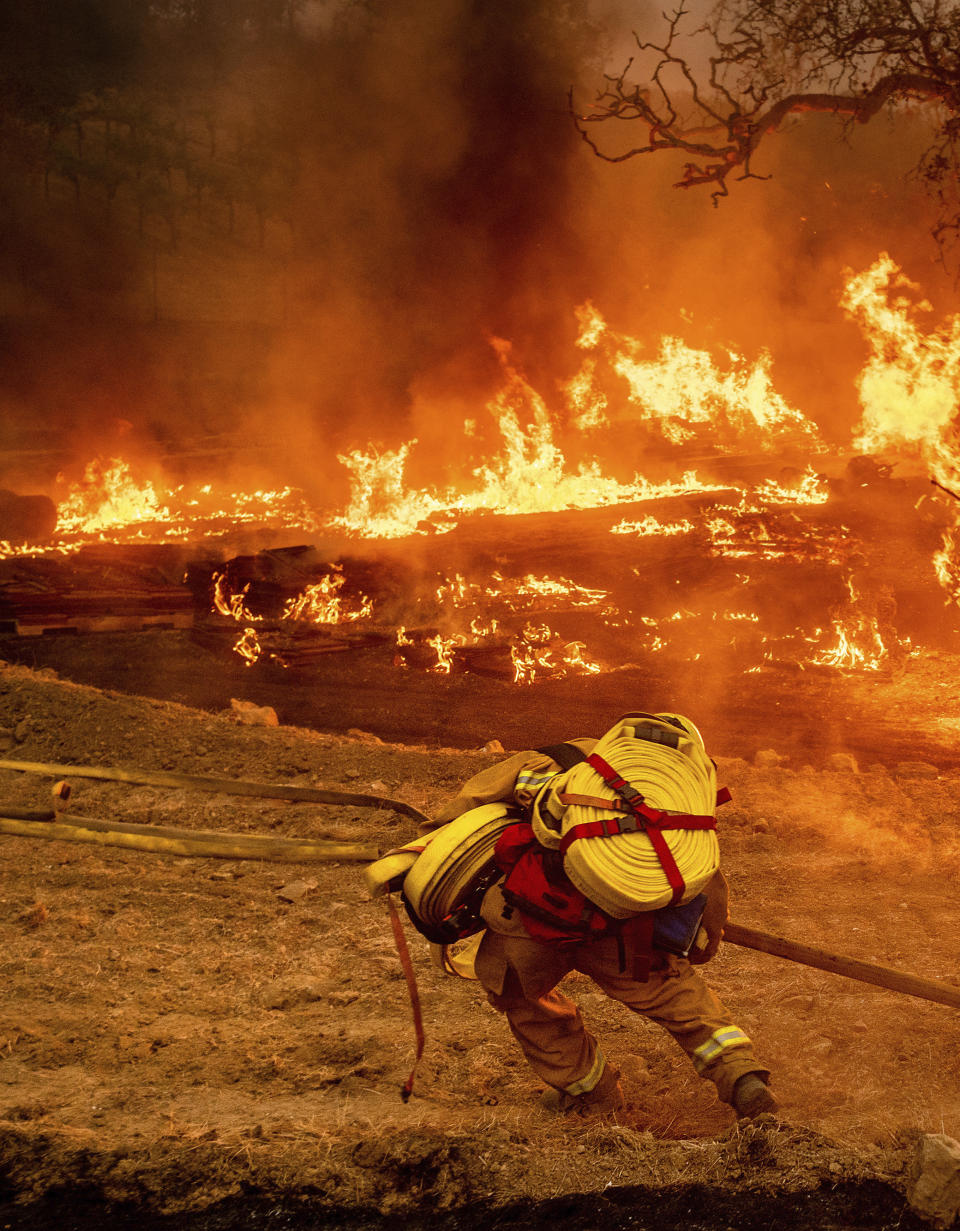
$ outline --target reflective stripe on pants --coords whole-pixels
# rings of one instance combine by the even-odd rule
[[[565,949],[542,945],[525,936],[505,935],[488,930],[477,954],[477,973],[492,1005],[505,1014],[511,1029],[532,1068],[550,1085],[569,1092],[584,1081],[596,1084],[603,1072],[603,1057],[574,1003],[554,989],[563,976],[575,969],[589,976],[606,994],[667,1030],[690,1058],[698,1073],[716,1083],[720,1098],[729,1103],[736,1080],[747,1072],[770,1075],[756,1060],[749,1037],[734,1024],[722,1002],[687,961],[668,957],[664,968],[652,971],[647,983],[638,983],[620,971],[616,940],[608,939]]]

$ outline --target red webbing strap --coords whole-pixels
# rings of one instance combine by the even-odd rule
[[[715,828],[715,817],[689,814],[669,814],[651,809],[643,801],[643,796],[624,779],[601,757],[595,753],[585,759],[624,802],[640,828],[648,836],[672,890],[671,906],[677,904],[683,896],[685,884],[676,862],[662,833],[662,829],[700,829]],[[577,825],[566,833],[561,841],[560,850],[562,856],[574,841],[590,836],[612,836],[626,831],[618,817]]]
[[[424,1051],[425,1037],[419,994],[415,974],[400,917],[391,894],[387,893],[387,898],[393,935],[407,985],[413,1017],[416,1037],[416,1051],[414,1065],[408,1078],[401,1090],[402,1101],[406,1103],[411,1095],[417,1067]]]
[[[606,810],[622,815],[640,815],[645,823],[664,829],[689,829],[704,830],[716,828],[716,818],[710,814],[701,815],[655,811],[643,804],[632,808],[621,801],[585,796],[560,794],[558,798],[561,803],[568,806],[572,804]],[[608,836],[623,832],[630,832],[636,827],[627,825],[617,818],[592,822],[586,822],[575,828],[580,836]]]
[[[630,975],[635,981],[643,983],[648,981],[653,957],[654,912],[648,911],[637,915],[626,921],[623,927],[623,937],[628,941],[631,960]]]
[[[661,831],[655,827],[647,827],[646,832],[652,844],[672,890],[672,895],[670,905],[675,905],[681,901],[685,888],[685,883],[674,858]]]

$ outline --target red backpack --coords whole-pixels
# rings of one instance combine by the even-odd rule
[[[609,936],[617,937],[621,971],[625,970],[628,947],[631,955],[633,977],[642,982],[647,979],[653,958],[655,912],[646,912],[627,919],[615,919],[596,906],[570,882],[565,873],[560,853],[539,845],[529,822],[518,822],[505,829],[496,843],[494,855],[497,864],[506,874],[501,887],[507,911],[517,911],[525,931],[539,943],[560,946],[572,946]]]

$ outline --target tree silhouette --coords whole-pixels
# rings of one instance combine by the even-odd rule
[[[694,29],[685,3],[665,18],[665,36],[659,43],[636,39],[641,64],[634,57],[619,75],[607,76],[592,108],[574,113],[580,134],[598,157],[615,162],[670,150],[685,158],[677,187],[707,186],[716,200],[728,194],[731,179],[759,178],[753,160],[762,142],[794,115],[831,113],[849,124],[866,123],[885,109],[904,110],[912,103],[924,106],[932,135],[916,169],[939,206],[934,235],[943,250],[960,238],[960,2],[956,0],[718,0],[705,24]],[[593,126],[619,130],[618,121],[641,139],[622,148],[602,146]]]

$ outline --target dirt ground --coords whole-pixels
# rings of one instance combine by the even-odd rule
[[[763,1196],[794,1203],[783,1225],[807,1226],[795,1202],[812,1194],[850,1195],[845,1226],[918,1225],[901,1202],[919,1133],[960,1134],[960,1013],[726,944],[705,972],[772,1070],[783,1119],[739,1124],[666,1035],[612,1003],[578,975],[565,984],[623,1072],[628,1105],[616,1123],[552,1117],[537,1106],[541,1088],[476,985],[445,977],[430,964],[426,943],[411,935],[428,1041],[411,1101],[399,1097],[413,1059],[413,1030],[406,988],[383,903],[369,901],[359,864],[288,864],[176,858],[8,836],[0,841],[0,1226],[66,1195],[162,1215],[310,1200],[312,1212],[364,1211],[370,1220],[418,1219],[479,1211],[540,1207],[546,1219],[580,1227],[570,1201],[607,1196],[605,1226],[647,1225],[616,1218],[658,1197],[662,1226],[763,1226],[730,1213]],[[921,763],[812,768],[793,758],[778,766],[722,758],[721,777],[735,798],[719,815],[735,921],[825,948],[955,983],[960,925],[960,772]],[[214,714],[62,681],[52,672],[0,666],[0,754],[10,759],[165,770],[390,795],[429,813],[496,753],[388,744],[371,735],[241,725],[232,712]],[[367,841],[386,849],[415,835],[415,822],[394,812],[299,804],[74,779],[73,813],[186,828]],[[2,769],[0,803],[10,807],[49,807],[51,778]],[[726,1221],[704,1222],[703,1201],[715,1200]],[[809,1226],[834,1225],[813,1206]]]

